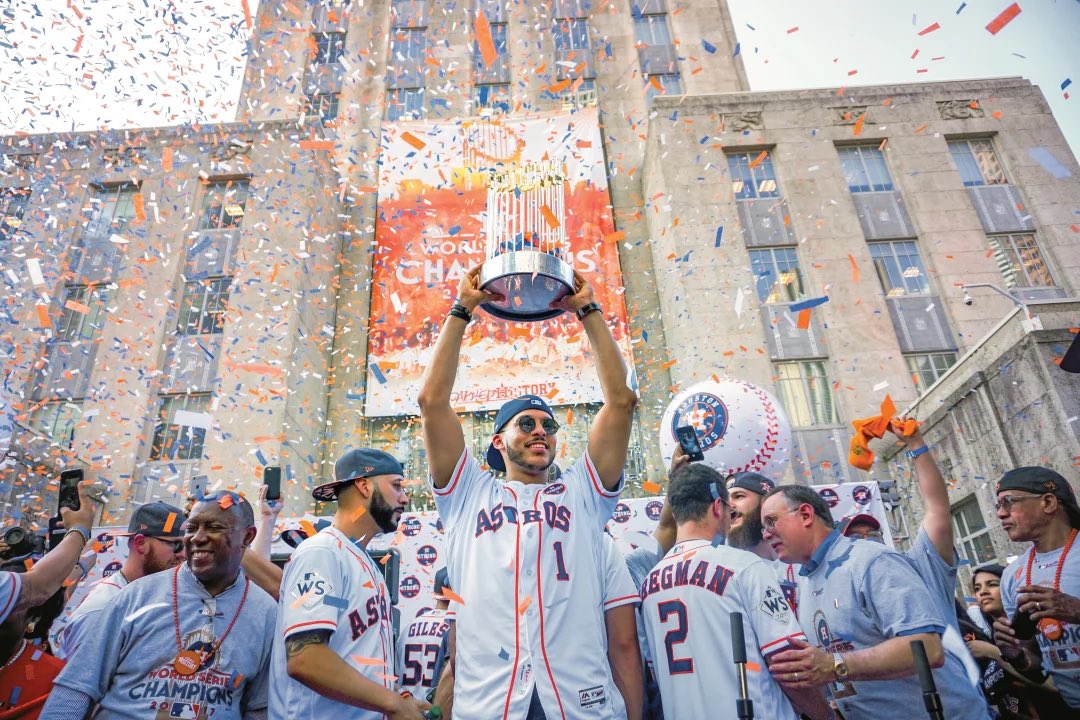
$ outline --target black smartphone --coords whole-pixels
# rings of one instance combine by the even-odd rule
[[[65,529],[58,527],[61,519],[58,515],[53,517],[49,518],[48,522],[47,543],[47,550],[50,551],[54,549],[64,537]]]
[[[696,462],[704,460],[704,455],[697,436],[696,430],[690,426],[680,426],[675,429],[676,437],[683,451],[688,457],[689,461]]]
[[[204,497],[207,493],[208,479],[207,475],[196,475],[191,478],[189,486],[188,496],[198,500]]]
[[[1011,619],[1013,631],[1017,639],[1025,641],[1030,640],[1036,636],[1037,624],[1031,617],[1029,613],[1021,611],[1018,608]]]
[[[58,500],[58,508],[68,508],[76,511],[80,509],[80,502],[78,489],[79,483],[84,479],[84,471],[81,469],[72,469],[62,471],[60,477],[60,484]]]
[[[266,500],[279,500],[281,497],[281,466],[266,466],[263,471],[263,484],[267,486]]]

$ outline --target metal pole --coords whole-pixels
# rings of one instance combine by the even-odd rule
[[[739,682],[739,696],[736,700],[736,708],[738,720],[753,720],[753,702],[749,697],[746,670],[747,658],[742,613],[734,612],[730,614],[732,654],[737,670]]]
[[[942,703],[935,684],[923,641],[919,640],[910,641],[911,647],[919,680],[923,693],[923,698],[928,716],[933,720],[945,720]]]

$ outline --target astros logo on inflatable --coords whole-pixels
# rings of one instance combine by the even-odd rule
[[[707,451],[718,443],[727,430],[729,414],[727,408],[720,398],[710,393],[700,392],[689,396],[677,407],[673,415],[670,429],[673,437],[677,427],[688,425],[695,428],[702,450]]]

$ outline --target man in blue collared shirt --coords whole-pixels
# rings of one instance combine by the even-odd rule
[[[781,561],[803,565],[798,577],[799,621],[806,636],[818,644],[776,654],[768,669],[783,686],[828,686],[831,697],[846,718],[905,719],[922,708],[922,696],[909,643],[917,639],[924,642],[947,718],[951,720],[986,720],[989,716],[985,702],[967,680],[959,657],[942,649],[941,637],[946,625],[927,588],[911,564],[901,554],[876,543],[856,542],[834,529],[829,507],[813,489],[802,486],[781,486],[767,496],[762,508],[764,536]]]

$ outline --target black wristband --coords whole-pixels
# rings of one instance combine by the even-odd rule
[[[457,317],[465,321],[466,323],[471,322],[472,318],[471,314],[465,306],[459,303],[455,303],[451,308],[449,312],[449,316]]]
[[[596,302],[590,302],[576,311],[576,315],[579,320],[583,320],[588,315],[592,313],[601,311],[600,305]]]

